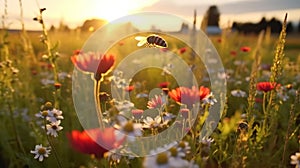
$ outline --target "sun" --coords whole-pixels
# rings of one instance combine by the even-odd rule
[[[98,0],[97,3],[97,10],[95,11],[95,15],[108,21],[112,21],[119,18],[130,14],[146,6],[147,6],[151,5],[157,1],[157,0],[111,0]]]

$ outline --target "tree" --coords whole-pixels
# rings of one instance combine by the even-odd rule
[[[298,27],[298,31],[300,34],[300,21],[299,19]]]
[[[215,26],[219,27],[220,12],[219,11],[217,7],[218,6],[212,5],[214,6],[210,6],[205,15],[207,16],[207,26]]]

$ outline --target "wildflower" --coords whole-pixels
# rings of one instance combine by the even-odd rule
[[[235,90],[233,90],[231,91],[231,95],[235,97],[246,97],[247,96],[246,92],[243,91],[239,89]]]
[[[204,99],[203,100],[204,104],[208,104],[213,105],[218,102],[217,101],[216,99],[215,99],[213,94],[211,93]]]
[[[290,156],[291,160],[290,164],[295,165],[296,165],[296,168],[299,168],[300,166],[300,152],[296,152],[295,155],[292,155]]]
[[[180,151],[184,152],[186,154],[190,153],[191,147],[190,147],[188,142],[184,141],[182,141],[178,143],[177,146],[177,147],[179,150]]]
[[[154,119],[150,117],[145,117],[147,118],[143,120],[144,122],[143,128],[156,128],[161,126],[162,119],[161,116],[156,116]]]
[[[50,112],[51,112],[49,116],[47,116],[47,120],[51,122],[55,122],[59,120],[64,119],[64,117],[62,115],[62,111],[54,108],[54,109],[51,110]]]
[[[36,116],[36,117],[44,119],[44,118],[48,118],[52,116],[53,116],[52,111],[53,110],[43,110],[38,113],[34,115]]]
[[[133,123],[133,122],[129,120],[128,122],[124,117],[120,117],[118,118],[119,122],[119,125],[115,125],[115,127],[119,130],[116,133],[117,140],[118,139],[122,139],[124,138],[124,134],[128,136],[129,137],[127,137],[129,141],[135,141],[135,137],[137,136],[141,136],[142,134],[142,125],[138,123]]]
[[[184,47],[179,49],[179,53],[182,54],[186,52],[188,50],[186,49],[188,48]]]
[[[57,122],[53,122],[51,123],[46,125],[47,133],[48,136],[49,134],[55,137],[56,137],[59,135],[56,133],[64,128],[61,126],[60,125],[61,121],[59,120],[55,121]]]
[[[140,119],[142,118],[142,113],[143,115],[144,110],[138,109],[134,109],[131,111],[134,118],[139,120]]]
[[[165,152],[163,152],[156,155],[148,156],[147,156],[144,161],[143,166],[146,168],[168,168],[170,167],[170,163],[169,160],[170,156],[169,153]]]
[[[233,51],[230,51],[230,55],[234,57],[238,54],[237,53],[235,50],[231,50]]]
[[[155,155],[147,156],[144,161],[142,165],[146,168],[183,168],[187,167],[192,168],[197,168],[198,166],[193,164],[193,163],[181,158],[182,157],[173,157],[170,151],[164,151],[166,152],[162,152]],[[172,151],[174,151],[177,149],[173,148],[176,149]],[[172,147],[171,149],[173,149]]]
[[[200,141],[201,145],[203,146],[210,147],[211,143],[215,141],[214,140],[213,138],[203,137]]]
[[[125,91],[130,92],[133,90],[134,90],[135,86],[134,88],[134,85],[129,86],[125,87]]]
[[[167,88],[170,84],[170,82],[162,82],[157,85],[161,88]]]
[[[109,150],[114,149],[118,147],[123,143],[123,139],[117,139],[115,133],[115,129],[111,127],[107,128],[106,128],[102,131],[99,129],[93,129],[85,130],[81,132],[77,130],[73,130],[71,133],[67,133],[67,136],[72,148],[82,153],[87,154],[93,154],[98,158],[102,158],[105,152]]]
[[[102,55],[98,53],[92,52],[83,53],[82,51],[79,52],[75,52],[78,54],[73,55],[71,58],[72,63],[79,69],[82,71],[92,73],[94,73],[94,77],[96,80],[100,80],[102,75],[106,73],[111,69],[115,62],[115,56],[113,55],[106,55],[108,54]]]
[[[202,100],[208,96],[210,92],[210,89],[205,87],[201,86],[199,90],[199,91],[200,100]]]
[[[35,154],[34,159],[38,159],[41,163],[43,161],[44,157],[48,157],[50,153],[51,149],[50,151],[50,147],[43,147],[41,143],[40,145],[36,145],[34,150],[31,150],[30,153]]]
[[[186,156],[186,154],[179,149],[181,148],[178,148],[174,146],[175,147],[171,147],[169,150],[171,156],[177,158],[182,158]]]
[[[165,104],[166,100],[160,95],[159,96],[155,95],[154,99],[153,97],[149,102],[148,100],[147,106],[149,109],[153,109],[157,108],[159,109]]]
[[[274,82],[261,82],[257,83],[257,90],[261,91],[268,92],[272,90],[277,86],[278,86],[278,84]]]
[[[182,87],[176,88],[176,89],[169,92],[169,96],[174,100],[179,103],[185,104],[189,107],[187,108],[191,108],[193,104],[194,104],[198,101],[203,100],[208,96],[210,91],[208,88],[201,86],[199,90],[194,86],[193,85],[192,89],[184,87]]]
[[[55,90],[56,89],[60,89],[62,84],[60,83],[54,83]]]
[[[251,48],[247,46],[244,46],[239,49],[243,52],[250,52]]]
[[[193,85],[192,89],[185,87],[181,87],[174,89],[176,90],[171,90],[169,93],[169,95],[172,99],[178,103],[184,104],[188,106],[188,108],[192,108],[193,104],[195,104],[198,100],[199,102],[199,93],[198,89],[194,86]]]

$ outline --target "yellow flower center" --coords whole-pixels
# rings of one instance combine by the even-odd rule
[[[48,110],[43,110],[42,113],[43,118],[44,117],[48,116]]]
[[[38,148],[38,152],[41,156],[42,155],[46,154],[46,149],[44,148],[40,148],[39,150]]]
[[[170,148],[169,150],[171,154],[171,156],[176,157],[178,153],[177,149],[174,147]]]
[[[133,122],[130,121],[126,123],[123,128],[125,132],[129,133],[134,131],[134,129]]]
[[[186,147],[185,143],[181,141],[178,145],[180,147],[184,149]]]
[[[158,165],[162,165],[168,163],[168,157],[166,153],[161,153],[157,155],[156,162]]]
[[[44,106],[44,108],[48,110],[53,108],[52,103],[50,102],[46,102]]]

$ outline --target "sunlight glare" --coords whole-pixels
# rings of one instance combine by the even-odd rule
[[[127,1],[121,0],[98,0],[96,7],[97,5],[96,16],[97,16],[104,19],[108,21],[112,21],[121,17],[132,13],[137,10],[142,8],[153,4],[157,2],[159,0],[125,0]]]

